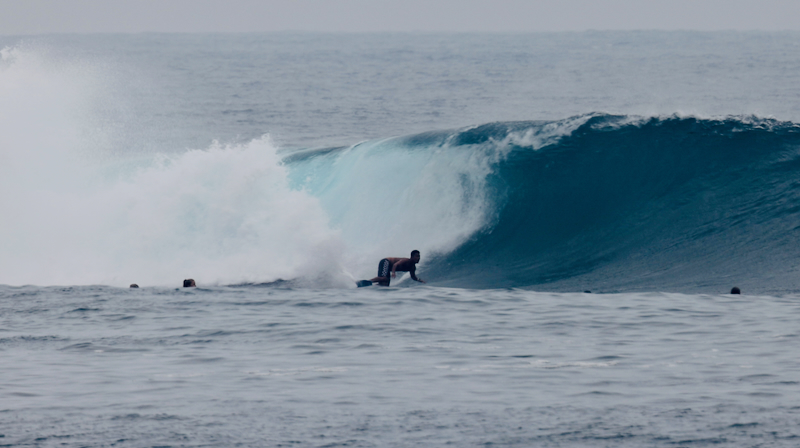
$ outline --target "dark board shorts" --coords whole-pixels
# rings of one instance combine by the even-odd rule
[[[391,265],[390,261],[387,259],[383,259],[379,262],[378,273],[377,277],[385,277],[386,279],[385,286],[389,286],[390,281],[391,279],[390,275]]]

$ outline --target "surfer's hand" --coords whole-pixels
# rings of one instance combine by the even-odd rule
[[[396,278],[396,272],[392,272],[391,275],[392,278]]]
[[[418,278],[418,281],[422,283],[426,283],[425,281],[420,278]]]

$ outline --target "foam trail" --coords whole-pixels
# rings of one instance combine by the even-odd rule
[[[5,49],[0,77],[0,144],[2,151],[0,208],[3,212],[0,222],[0,284],[103,284],[178,285],[183,278],[192,277],[202,283],[266,282],[284,278],[324,276],[338,273],[336,259],[342,248],[336,232],[328,229],[328,220],[317,199],[289,187],[286,171],[268,137],[237,146],[214,146],[177,155],[162,155],[128,164],[100,164],[84,155],[89,144],[83,137],[85,99],[92,94],[86,73],[48,67],[31,54]]]

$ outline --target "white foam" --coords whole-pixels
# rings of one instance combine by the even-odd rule
[[[305,193],[288,189],[285,168],[280,165],[269,139],[260,139],[238,147],[214,147],[174,156],[165,156],[125,179],[98,180],[82,188],[74,188],[82,181],[66,174],[48,185],[53,188],[29,189],[19,198],[15,208],[18,212],[4,220],[4,232],[17,235],[13,256],[3,255],[0,283],[69,284],[101,283],[105,284],[178,285],[183,278],[191,277],[202,283],[262,282],[323,274],[335,266],[341,249],[336,233],[327,227],[327,218],[316,199]]]
[[[564,137],[571,135],[572,133],[590,120],[596,114],[584,114],[557,121],[546,123],[540,126],[533,126],[524,131],[516,132],[510,132],[506,138],[497,146],[510,150],[514,146],[530,148],[534,150],[538,150],[546,146],[557,143]]]
[[[342,247],[336,232],[328,228],[326,215],[316,198],[288,187],[286,171],[268,137],[237,146],[216,146],[175,155],[160,155],[127,165],[91,157],[86,129],[85,99],[93,95],[91,70],[52,66],[32,54],[12,49],[3,49],[0,74],[0,230],[0,284],[49,284],[180,285],[183,278],[194,277],[199,284],[272,281],[281,278],[328,276],[339,271],[338,260]]]

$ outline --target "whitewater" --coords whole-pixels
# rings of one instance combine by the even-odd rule
[[[800,50],[796,33],[590,32],[529,34],[188,34],[0,36],[0,446],[650,446],[795,446],[800,420],[797,348],[800,205]],[[374,277],[380,258],[406,256],[415,248],[423,253],[417,272],[425,286],[402,277],[389,288],[355,288],[355,280]],[[186,278],[194,278],[199,288],[180,288]]]

